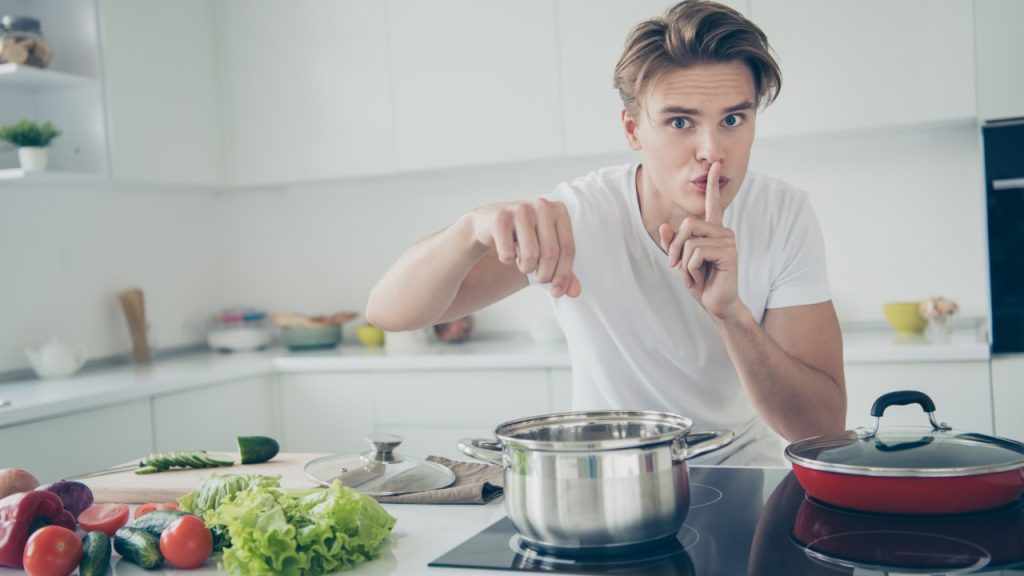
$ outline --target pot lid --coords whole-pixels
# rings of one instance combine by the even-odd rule
[[[1011,440],[980,434],[955,430],[943,423],[938,423],[934,416],[934,404],[927,395],[914,391],[900,391],[883,395],[873,404],[872,413],[875,421],[872,431],[862,428],[837,434],[814,437],[791,444],[786,449],[786,457],[791,461],[804,467],[823,471],[870,476],[905,476],[922,477],[965,476],[999,472],[1024,467],[1024,444]],[[929,417],[932,427],[895,427],[879,429],[880,418],[888,406],[912,403],[920,404]]]
[[[306,476],[322,485],[328,486],[338,479],[344,485],[372,496],[388,496],[434,490],[450,486],[455,480],[455,475],[450,469],[437,463],[418,459],[394,451],[403,440],[400,436],[389,434],[372,434],[363,438],[371,445],[371,450],[358,454],[343,454],[323,456],[307,463],[304,469]]]

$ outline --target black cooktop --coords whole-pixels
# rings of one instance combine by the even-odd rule
[[[831,507],[807,496],[791,472],[785,469],[773,469],[690,466],[691,509],[676,539],[655,549],[634,554],[599,558],[559,557],[539,553],[522,545],[509,518],[504,518],[428,564],[436,567],[585,574],[656,575],[783,575],[913,573],[937,575],[988,572],[1024,575],[1024,505],[1020,501],[997,510],[968,515],[937,517],[910,517],[859,513]]]

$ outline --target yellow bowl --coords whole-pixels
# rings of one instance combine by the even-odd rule
[[[919,309],[921,302],[916,301],[912,302],[906,302],[886,303],[883,308],[884,316],[891,326],[900,334],[919,334],[923,332],[927,324],[926,319],[921,316]]]

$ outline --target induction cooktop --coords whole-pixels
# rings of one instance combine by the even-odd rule
[[[500,520],[428,564],[434,567],[585,574],[653,575],[713,575],[922,574],[957,574],[987,572],[1024,575],[1024,505],[1020,501],[999,509],[970,515],[915,517],[861,513],[832,507],[807,496],[789,469],[690,466],[691,506],[686,521],[673,541],[642,552],[602,557],[559,556],[536,551],[524,545],[508,517]]]

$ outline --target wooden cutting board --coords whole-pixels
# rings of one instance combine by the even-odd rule
[[[318,487],[316,483],[305,476],[303,469],[307,462],[324,455],[312,453],[280,453],[267,463],[203,469],[175,469],[153,474],[139,475],[130,470],[107,475],[90,477],[78,480],[89,486],[96,502],[113,502],[135,504],[150,502],[167,502],[176,500],[187,493],[196,489],[211,473],[224,474],[248,474],[281,475],[281,488],[296,489]],[[235,462],[240,462],[239,456],[236,452],[233,456]]]

